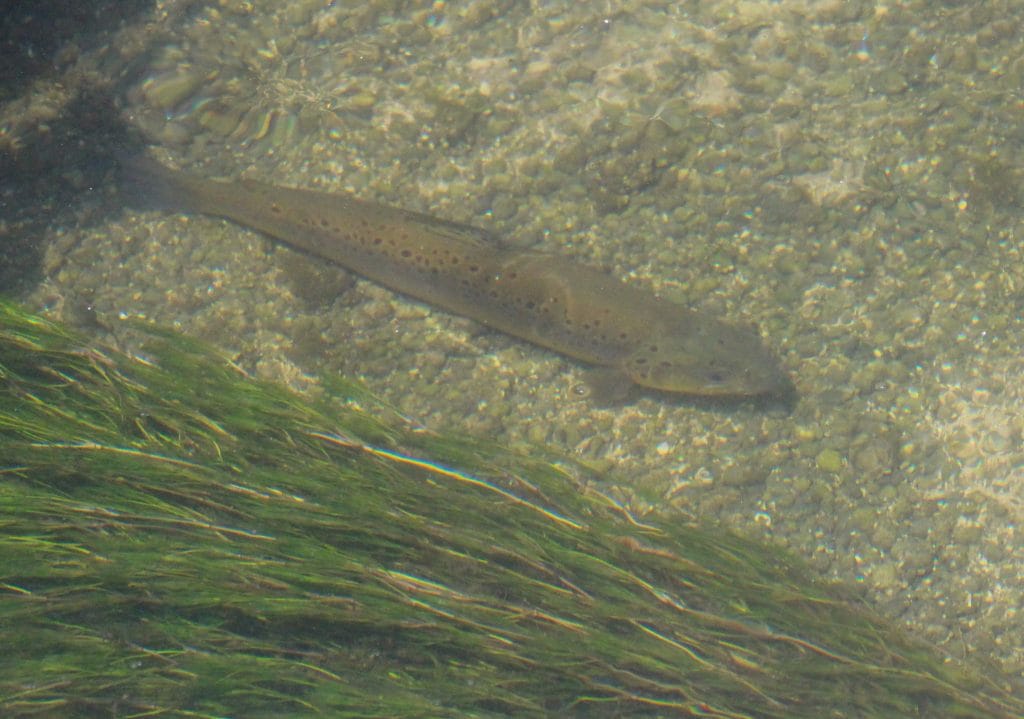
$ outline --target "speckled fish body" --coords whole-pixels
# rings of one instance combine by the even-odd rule
[[[654,293],[557,254],[509,248],[478,228],[336,194],[283,187],[251,181],[217,182],[172,170],[150,160],[138,158],[129,162],[128,173],[140,192],[152,194],[161,206],[222,217],[265,233],[293,247],[338,264],[384,286],[597,367],[641,387],[690,395],[717,396],[791,395],[793,385],[753,328],[734,324],[659,298]]]

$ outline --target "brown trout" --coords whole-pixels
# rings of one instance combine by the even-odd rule
[[[174,170],[145,157],[125,160],[125,175],[137,196],[165,208],[217,216],[260,231],[292,247],[340,265],[393,290],[599,368],[603,386],[632,386],[696,396],[793,396],[793,385],[755,330],[701,313],[555,253],[510,248],[485,230],[342,195],[283,187],[247,180],[235,182],[212,181]]]

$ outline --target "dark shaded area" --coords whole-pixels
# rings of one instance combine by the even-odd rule
[[[35,77],[56,72],[64,65],[74,60],[78,50],[93,46],[107,34],[151,9],[154,0],[14,0],[3,4],[3,10],[0,14],[0,102],[6,102],[24,91]]]
[[[82,55],[102,49],[120,29],[146,16],[153,4],[152,0],[15,0],[0,13],[0,263],[0,294],[21,294],[39,280],[46,237],[53,228],[90,221],[102,206],[97,190],[104,187],[110,164],[111,147],[125,143],[126,130],[116,109],[117,78],[108,79],[101,73],[80,70],[78,66]]]
[[[39,280],[47,235],[54,228],[94,221],[104,209],[100,191],[110,171],[112,148],[123,140],[127,130],[119,120],[111,98],[104,93],[85,90],[70,104],[56,122],[50,123],[43,134],[33,134],[28,142],[16,153],[0,153],[0,294],[17,294],[26,291]]]

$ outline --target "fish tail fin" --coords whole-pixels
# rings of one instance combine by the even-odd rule
[[[192,177],[184,172],[170,168],[145,155],[136,153],[119,158],[119,176],[121,193],[127,205],[140,209],[178,211],[202,211],[202,197],[201,186],[204,181]]]

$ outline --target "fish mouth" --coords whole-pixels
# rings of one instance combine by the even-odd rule
[[[762,394],[767,398],[780,401],[789,406],[793,406],[799,398],[799,394],[796,385],[787,374],[780,372],[779,376],[772,383]]]
[[[747,370],[741,373],[731,381],[719,383],[709,383],[691,388],[692,394],[720,398],[748,398],[781,401],[791,406],[799,396],[796,386],[788,374],[780,368],[774,367],[769,371],[755,371]]]
[[[771,371],[755,376],[747,376],[747,395],[752,396],[762,396],[777,399],[795,399],[797,395],[797,389],[789,374],[776,365]]]
[[[791,377],[780,368],[771,374],[761,378],[749,388],[749,392],[746,396],[748,400],[753,401],[758,408],[768,411],[777,411],[787,415],[794,411],[799,400],[799,392]]]
[[[704,397],[719,400],[733,400],[742,401],[747,399],[764,400],[770,402],[781,402],[789,406],[793,405],[798,397],[797,388],[789,376],[781,370],[770,374],[754,375],[748,372],[740,377],[734,377],[732,381],[716,382],[696,382],[684,384],[670,383],[663,386],[652,384],[640,385],[657,392],[669,395],[680,395],[696,398]]]

